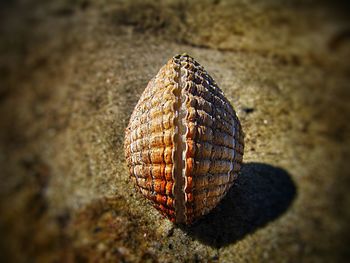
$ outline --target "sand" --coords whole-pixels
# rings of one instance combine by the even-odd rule
[[[348,7],[339,3],[312,1],[236,1],[119,1],[58,0],[54,1],[8,1],[1,4],[0,19],[0,182],[0,253],[9,262],[339,262],[349,256],[348,246],[350,211],[349,176],[350,54],[350,22],[346,15]],[[129,177],[123,154],[124,130],[135,105],[148,82],[169,58],[185,51],[201,63],[214,78],[236,110],[245,133],[244,165],[240,177],[226,197],[214,211],[191,227],[175,226],[157,212],[135,189]]]

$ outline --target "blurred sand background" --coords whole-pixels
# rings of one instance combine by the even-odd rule
[[[194,1],[170,0],[163,1],[61,0],[7,0],[0,3],[0,248],[1,262],[342,262],[349,258],[350,186],[349,172],[350,144],[350,30],[349,7],[339,1],[288,1],[274,0],[258,1],[198,0]],[[137,193],[129,180],[123,153],[123,134],[132,110],[148,82],[169,58],[185,51],[200,62],[214,78],[236,110],[245,132],[245,164],[238,182],[214,211],[191,227],[174,227],[168,220],[163,218]]]

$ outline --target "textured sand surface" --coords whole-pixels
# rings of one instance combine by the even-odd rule
[[[348,247],[350,211],[349,178],[350,52],[350,23],[346,15],[348,8],[340,3],[325,4],[318,1],[276,1],[193,1],[189,3],[182,1],[56,1],[6,1],[0,7],[0,182],[0,253],[10,262],[222,262],[340,262],[349,256]],[[245,165],[238,181],[223,201],[213,212],[191,227],[175,227],[144,200],[129,180],[123,152],[124,131],[132,111],[147,83],[170,57],[184,52],[196,58],[214,78],[236,110],[245,132]]]

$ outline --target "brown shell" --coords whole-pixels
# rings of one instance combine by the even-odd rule
[[[169,60],[148,84],[133,112],[125,136],[125,154],[131,177],[140,191],[161,213],[169,218],[172,222],[190,224],[194,221],[214,208],[226,194],[236,178],[241,166],[244,148],[243,135],[240,123],[231,105],[215,82],[208,74],[199,63],[186,54],[176,56]]]

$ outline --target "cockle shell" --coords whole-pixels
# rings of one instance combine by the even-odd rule
[[[244,146],[242,128],[233,108],[213,79],[208,74],[199,63],[189,56],[185,54],[173,57],[168,62],[148,84],[133,112],[125,136],[125,154],[131,177],[139,190],[159,211],[173,222],[178,223],[190,224],[213,209],[226,194],[236,179],[242,163]]]

